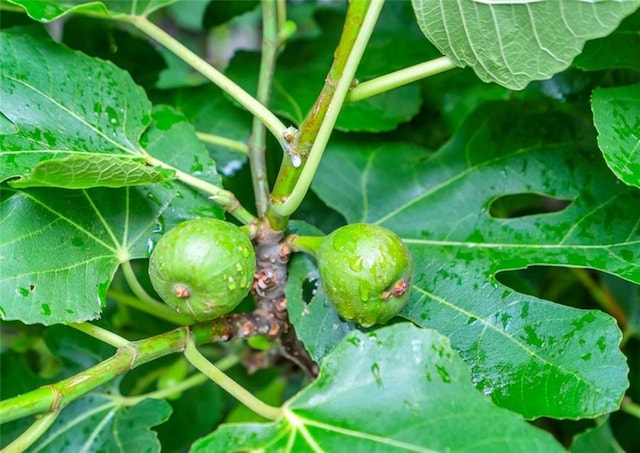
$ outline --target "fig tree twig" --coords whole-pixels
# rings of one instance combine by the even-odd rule
[[[254,315],[263,317],[269,328],[265,335],[278,340],[280,354],[300,367],[311,380],[317,377],[319,369],[300,340],[296,336],[294,326],[290,323],[287,310],[287,302],[284,289],[287,281],[287,265],[291,252],[290,246],[283,241],[283,232],[274,230],[269,226],[268,222],[263,222],[260,234],[255,238],[257,265],[256,276],[252,290],[257,306]]]
[[[277,13],[275,0],[262,0],[262,50],[256,99],[263,105],[268,106],[270,100],[275,68],[275,63],[279,45]],[[258,216],[261,217],[266,211],[268,202],[269,192],[265,154],[266,148],[266,131],[263,123],[258,117],[254,116],[251,136],[249,140],[249,160],[252,178],[255,201]]]
[[[384,0],[361,0],[350,2],[347,12],[341,38],[334,54],[335,58],[322,90],[314,105],[300,127],[299,133],[294,137],[289,157],[284,159],[272,193],[272,202],[266,216],[274,228],[283,229],[287,219],[300,205],[309,187],[343,104],[355,77],[355,73],[384,3]]]

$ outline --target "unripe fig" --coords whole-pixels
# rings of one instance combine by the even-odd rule
[[[158,242],[151,255],[149,266],[149,275],[154,288],[163,301],[179,312],[187,314],[197,320],[209,320],[223,315],[234,309],[248,293],[253,281],[256,267],[255,252],[250,240],[237,226],[221,220],[204,218],[182,222],[163,236]]]
[[[365,327],[378,323],[385,323],[400,312],[408,300],[412,277],[413,266],[410,252],[400,238],[393,232],[383,227],[369,224],[351,224],[333,231],[321,243],[316,252],[316,256],[321,282],[328,300],[343,318],[354,321]]]

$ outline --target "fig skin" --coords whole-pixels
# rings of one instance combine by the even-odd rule
[[[182,222],[162,236],[151,254],[149,265],[149,275],[154,288],[163,301],[180,313],[186,314],[199,321],[209,320],[222,316],[235,308],[248,293],[252,285],[256,267],[255,251],[249,238],[236,226],[228,222],[216,219],[203,218]]]
[[[321,282],[328,300],[343,318],[354,321],[364,327],[386,323],[403,309],[408,299],[412,281],[413,263],[410,252],[400,238],[387,228],[369,224],[350,224],[337,229],[328,235],[321,243],[316,252],[316,256]]]

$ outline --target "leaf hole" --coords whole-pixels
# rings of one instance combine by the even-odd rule
[[[306,304],[310,304],[317,291],[318,279],[310,276],[307,276],[302,283],[302,299]]]
[[[516,218],[533,215],[545,214],[559,212],[567,208],[572,200],[552,197],[534,193],[521,193],[517,194],[506,195],[498,198],[492,201],[489,208],[489,213],[493,218],[503,219]]]

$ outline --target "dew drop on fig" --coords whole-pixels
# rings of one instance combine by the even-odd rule
[[[355,260],[351,260],[349,264],[351,269],[356,272],[358,272],[362,270],[363,266],[363,261],[362,257],[358,256]]]

